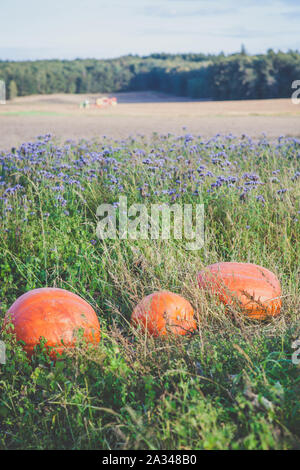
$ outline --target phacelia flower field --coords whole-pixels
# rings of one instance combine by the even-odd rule
[[[75,348],[57,362],[52,362],[41,345],[30,361],[10,331],[3,331],[2,337],[7,349],[6,365],[0,365],[0,448],[125,449],[300,449],[299,365],[293,360],[293,343],[300,338],[299,261],[300,207],[300,140],[286,137],[270,142],[264,135],[256,141],[247,136],[218,135],[209,140],[188,133],[184,128],[181,136],[153,134],[151,138],[142,135],[118,141],[104,137],[99,140],[61,143],[48,134],[8,152],[0,152],[0,211],[1,239],[0,262],[0,328],[9,306],[24,292],[46,286],[63,288],[82,296],[96,311],[101,327],[101,341],[95,349]],[[118,208],[121,195],[128,197],[128,204],[204,204],[204,247],[188,252],[184,239],[99,239],[96,234],[98,206],[105,203]],[[278,317],[265,321],[250,320],[238,311],[230,311],[201,291],[197,284],[197,274],[204,266],[221,261],[249,262],[263,266],[275,273],[282,286],[282,309]],[[179,338],[155,339],[135,332],[130,323],[132,310],[142,297],[156,290],[169,290],[184,296],[193,306],[197,319],[197,331],[193,335]]]

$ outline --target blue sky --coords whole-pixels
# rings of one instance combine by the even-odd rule
[[[217,53],[222,50],[227,53],[239,51],[242,43],[250,53],[265,52],[269,47],[277,50],[300,49],[300,0],[117,0],[1,0],[0,5],[0,59],[20,60],[24,59],[94,57],[99,58],[115,57],[129,53],[145,55],[154,52],[194,52]]]

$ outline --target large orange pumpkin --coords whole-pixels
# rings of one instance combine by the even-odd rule
[[[276,276],[266,268],[253,264],[248,263],[226,262],[222,262],[208,266],[198,274],[198,280],[199,286],[211,294],[216,295],[223,304],[228,305],[234,305],[236,302],[246,314],[251,317],[257,319],[264,319],[271,316],[275,316],[280,313],[281,305],[281,292],[280,283]]]
[[[41,338],[45,338],[46,342],[44,346],[53,348],[49,354],[53,358],[62,353],[66,347],[74,347],[78,331],[81,328],[83,332],[83,338],[88,342],[95,344],[100,341],[100,325],[96,314],[92,307],[84,300],[77,295],[63,289],[55,288],[41,288],[29,291],[18,298],[9,309],[5,317],[5,323],[13,323],[16,340],[22,340],[25,344],[24,348],[30,357],[33,353],[34,347],[39,343]]]
[[[147,331],[149,335],[158,336],[164,336],[170,333],[177,335],[184,335],[196,329],[196,323],[194,317],[194,312],[190,303],[185,299],[179,295],[168,291],[161,291],[159,292],[155,292],[143,298],[139,304],[135,308],[132,315],[132,323],[137,326],[140,325],[143,331]]]

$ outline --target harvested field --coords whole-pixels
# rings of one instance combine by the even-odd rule
[[[275,138],[281,135],[300,137],[300,105],[295,105],[288,99],[240,101],[193,101],[178,97],[150,92],[139,93],[120,93],[116,95],[119,103],[117,107],[80,109],[78,104],[88,98],[93,101],[100,95],[73,95],[61,94],[20,97],[0,107],[0,149],[7,149],[33,139],[38,135],[50,132],[62,139],[99,138],[104,135],[111,137],[120,138],[138,134],[150,135],[154,132],[165,133],[182,133],[182,128],[186,126],[186,132],[210,137],[218,133],[225,134],[231,133],[238,136],[244,133],[252,137],[257,137],[264,133],[271,139]]]

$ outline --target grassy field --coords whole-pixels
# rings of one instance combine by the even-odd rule
[[[281,138],[271,143],[264,138],[254,141],[246,136],[238,139],[228,135],[207,140],[184,132],[179,135],[154,133],[151,137],[58,143],[46,135],[11,152],[1,154],[1,206],[0,297],[1,301],[0,324],[8,307],[25,291],[44,286],[55,286],[73,291],[89,301],[99,316],[102,338],[98,347],[87,350],[79,347],[53,365],[41,348],[30,363],[22,349],[7,332],[1,335],[7,345],[7,364],[0,367],[0,449],[300,449],[300,388],[299,367],[292,362],[292,343],[300,337],[299,261],[300,141],[294,138]],[[205,246],[200,251],[186,251],[186,240],[98,240],[96,236],[96,210],[100,203],[117,203],[120,195],[126,195],[129,203],[205,203]],[[208,298],[197,286],[197,273],[203,266],[219,261],[255,262],[277,273],[282,285],[283,305],[280,317],[266,322],[251,321],[237,311],[228,312],[213,299]],[[132,310],[143,296],[159,289],[167,289],[181,294],[191,302],[197,314],[198,331],[191,337],[154,340],[133,330],[129,322]]]
[[[50,132],[63,140],[83,138],[101,138],[105,135],[113,138],[122,139],[132,135],[143,134],[147,136],[158,130],[163,133],[171,132],[177,134],[182,133],[182,127],[186,126],[191,133],[211,139],[217,132],[224,134],[232,133],[239,136],[245,133],[254,138],[260,138],[264,132],[270,140],[282,135],[300,137],[300,105],[294,105],[290,99],[279,99],[236,101],[202,101],[190,100],[166,94],[150,92],[117,93],[118,106],[100,110],[93,106],[88,109],[80,109],[79,104],[87,98],[93,104],[99,95],[65,94],[42,95],[19,97],[0,106],[0,126],[1,132],[0,149],[8,149],[34,139],[38,136]]]

